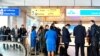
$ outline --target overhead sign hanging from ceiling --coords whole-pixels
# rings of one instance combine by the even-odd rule
[[[0,16],[19,16],[20,13],[20,9],[18,8],[0,8]]]
[[[31,15],[34,16],[60,16],[61,14],[60,9],[54,8],[39,8],[35,9],[31,9]]]
[[[100,9],[66,9],[66,16],[100,16]]]

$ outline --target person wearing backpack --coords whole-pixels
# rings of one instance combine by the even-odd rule
[[[90,42],[91,46],[91,54],[90,52],[91,55],[89,56],[99,56],[99,35],[100,33],[98,25],[97,26],[94,20],[91,20],[91,24],[90,22],[91,26],[90,32],[91,38],[90,36],[91,44]]]

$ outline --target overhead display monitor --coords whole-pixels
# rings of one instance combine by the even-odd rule
[[[100,16],[100,9],[66,9],[66,16]]]

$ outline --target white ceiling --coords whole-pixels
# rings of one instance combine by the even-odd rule
[[[92,3],[92,6],[100,6],[100,0],[0,0],[0,5],[3,6],[91,6]],[[92,1],[92,2],[91,3],[91,1]]]

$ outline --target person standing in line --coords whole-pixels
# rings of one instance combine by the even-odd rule
[[[43,52],[45,56],[47,56],[47,51],[46,44],[46,40],[44,39],[44,43]],[[44,33],[44,37],[45,39],[45,35],[46,33],[49,29],[49,25],[45,25]]]
[[[44,27],[42,26],[40,26],[37,33],[38,35],[38,37],[39,41],[37,41],[38,49],[41,49],[37,51],[43,52],[41,51],[43,51],[44,43]]]
[[[13,41],[17,42],[18,41],[19,29],[18,30],[17,26],[16,24],[15,28],[13,28],[11,32],[13,37]]]
[[[3,35],[6,35],[6,31],[7,27],[5,26],[4,25],[2,29]],[[3,41],[6,41],[6,36],[3,36]]]
[[[27,35],[27,31],[24,25],[21,25],[21,29],[20,27],[19,32],[20,36],[19,34],[20,42],[24,45],[25,36]]]
[[[45,34],[49,29],[49,25],[45,25],[44,34],[45,36]]]
[[[8,35],[6,40],[12,41],[11,40],[11,30],[8,26],[5,32],[7,36]]]
[[[43,50],[44,55],[47,56],[47,52],[46,45],[46,40],[44,40],[44,45],[45,43]],[[44,34],[44,38],[46,33],[49,29],[49,25],[45,25]]]
[[[88,27],[87,36],[87,41],[90,46],[91,40],[90,41],[91,34],[91,29],[92,28]]]
[[[79,46],[81,50],[81,56],[85,56],[84,51],[84,47],[86,34],[86,30],[84,26],[82,26],[82,21],[79,21],[79,23],[74,29],[74,33],[73,33],[75,37],[75,56],[80,56],[78,55],[79,51]]]
[[[66,50],[66,54],[64,55],[69,56],[67,52],[69,44],[69,42],[71,42],[70,34],[68,30],[68,29],[70,26],[70,24],[67,24],[63,27],[62,32],[62,40],[64,43],[65,48]]]
[[[99,26],[97,25],[96,24],[94,20],[91,20],[90,25],[91,23],[90,36],[90,41],[92,42],[90,42],[92,49],[91,47],[91,51],[90,56],[99,56],[99,44],[100,32]]]
[[[0,30],[0,41],[3,41],[3,35],[2,37],[3,33],[3,27],[1,27]]]
[[[48,56],[54,56],[54,52],[56,51],[56,46],[57,34],[55,30],[54,32],[54,29],[51,25],[50,30],[47,31],[45,35],[46,40],[46,44],[48,53]]]
[[[60,41],[61,32],[60,34],[61,29],[56,27],[55,24],[57,24],[57,22],[53,22],[51,25],[53,28],[55,32],[56,30],[57,35],[56,46],[56,52],[54,53],[58,54],[58,50]]]
[[[32,26],[31,38],[31,49],[32,47],[31,51],[33,51],[35,49],[36,45],[36,41],[37,35],[36,30],[36,26]]]

